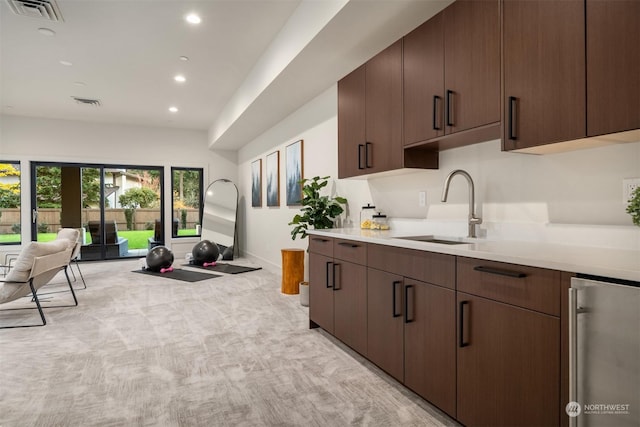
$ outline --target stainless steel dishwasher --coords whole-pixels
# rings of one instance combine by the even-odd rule
[[[570,401],[566,408],[572,426],[613,426],[617,427],[640,426],[640,282],[619,280],[583,275],[572,278],[569,294],[569,313]]]

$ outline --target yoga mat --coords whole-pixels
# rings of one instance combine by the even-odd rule
[[[195,282],[212,278],[221,277],[221,275],[205,273],[198,272],[185,270],[181,269],[174,269],[173,271],[164,273],[156,272],[149,270],[135,270],[132,272],[168,278],[178,280],[189,282]]]
[[[183,264],[183,266],[193,267],[202,269],[230,274],[236,274],[259,270],[262,268],[260,267],[250,267],[230,264],[220,263],[216,263],[216,266],[209,266],[205,267],[200,265],[190,264]]]

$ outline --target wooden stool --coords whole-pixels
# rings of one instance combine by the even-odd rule
[[[282,279],[281,292],[285,294],[299,294],[299,283],[304,280],[304,249],[281,249],[282,257]]]

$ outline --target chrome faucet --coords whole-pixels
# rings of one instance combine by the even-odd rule
[[[468,237],[473,238],[477,237],[476,235],[475,224],[482,224],[482,219],[475,216],[475,192],[473,180],[469,174],[463,170],[459,169],[451,172],[445,179],[441,201],[446,203],[447,199],[448,193],[451,180],[454,176],[459,174],[465,177],[469,185],[469,205],[468,228]]]

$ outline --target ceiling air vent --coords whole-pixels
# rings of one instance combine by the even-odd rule
[[[52,21],[63,21],[61,13],[55,0],[6,0],[14,13],[20,15]]]
[[[77,103],[81,105],[85,105],[97,107],[101,106],[101,105],[100,101],[96,99],[92,99],[76,97],[72,97],[76,102]]]

